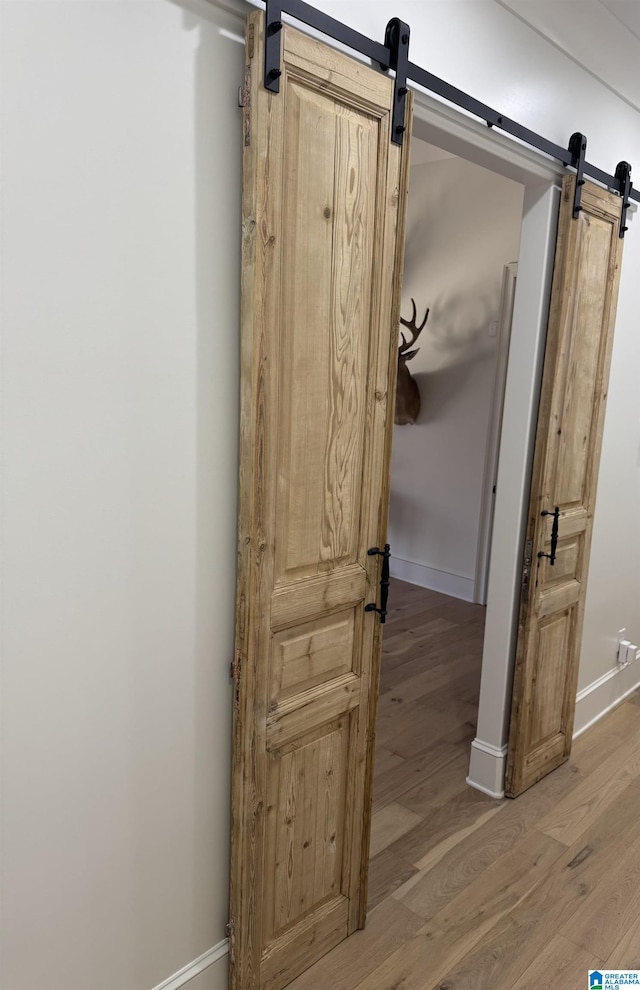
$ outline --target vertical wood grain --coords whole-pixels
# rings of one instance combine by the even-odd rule
[[[393,80],[285,26],[282,32],[283,70],[279,95],[268,94],[261,85],[264,15],[248,16],[244,167],[240,473],[237,647],[240,671],[234,715],[230,913],[232,918],[231,990],[279,990],[362,922],[366,880],[372,751],[371,714],[375,709],[380,641],[379,617],[363,608],[378,596],[379,564],[366,550],[385,542],[396,345],[408,152],[390,143]]]
[[[620,198],[588,182],[583,188],[582,210],[577,221],[571,217],[575,176],[567,176],[564,180],[534,458],[526,537],[533,545],[533,560],[528,593],[521,598],[505,791],[514,797],[568,759],[570,753],[592,530],[623,243],[618,235],[621,206]],[[550,553],[551,515],[544,515],[560,507],[558,557],[555,565],[537,554]]]

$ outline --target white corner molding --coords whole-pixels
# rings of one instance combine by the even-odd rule
[[[640,663],[636,662],[624,667],[616,666],[592,683],[578,692],[576,699],[576,709],[573,738],[578,737],[618,705],[629,695],[640,687]]]
[[[500,799],[504,797],[504,784],[507,752],[508,748],[506,744],[500,747],[485,742],[477,737],[472,741],[469,774],[466,779],[468,785],[495,799]]]
[[[470,602],[474,602],[474,580],[451,573],[443,571],[397,557],[391,556],[390,561],[390,577]]]
[[[228,954],[229,948],[228,939],[225,939],[188,964],[156,986],[152,990],[178,990],[184,986],[191,980],[223,958]]]
[[[633,663],[626,667],[616,667],[611,669],[595,681],[578,692],[576,699],[576,710],[573,739],[578,737],[620,704],[627,697],[640,687],[640,663]],[[508,746],[497,747],[476,737],[472,743],[469,770],[466,780],[468,785],[491,797],[498,799],[504,797],[504,784]]]

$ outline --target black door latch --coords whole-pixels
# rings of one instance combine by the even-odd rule
[[[558,541],[559,521],[559,514],[560,510],[558,506],[556,506],[553,512],[546,510],[541,511],[541,516],[553,516],[553,521],[551,535],[551,552],[548,554],[541,551],[537,554],[538,558],[547,557],[550,561],[550,566],[554,566],[556,559],[557,545]]]
[[[380,585],[380,608],[374,603],[370,603],[365,606],[365,611],[370,612],[374,611],[378,613],[380,617],[380,621],[383,625],[386,620],[389,583],[390,583],[389,570],[390,544],[385,544],[383,551],[377,547],[369,548],[367,552],[369,556],[379,555],[383,557]]]

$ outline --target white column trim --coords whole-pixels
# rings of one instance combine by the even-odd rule
[[[476,737],[472,742],[469,773],[465,781],[472,787],[493,798],[500,799],[504,797],[504,783],[508,745],[498,747]]]
[[[486,439],[480,515],[477,544],[474,591],[474,601],[479,604],[486,605],[491,539],[493,528],[495,497],[497,482],[498,459],[501,435],[508,360],[518,268],[517,261],[504,265],[503,272],[497,338],[497,350],[490,413]]]

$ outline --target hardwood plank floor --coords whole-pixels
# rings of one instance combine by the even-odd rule
[[[290,985],[292,990],[529,990],[547,985],[579,990],[586,985],[588,968],[637,968],[640,964],[640,704],[638,692],[575,741],[571,760],[515,800],[495,801],[466,786],[470,742],[476,725],[484,619],[484,608],[394,581],[384,642],[377,741],[367,929],[353,935]]]

